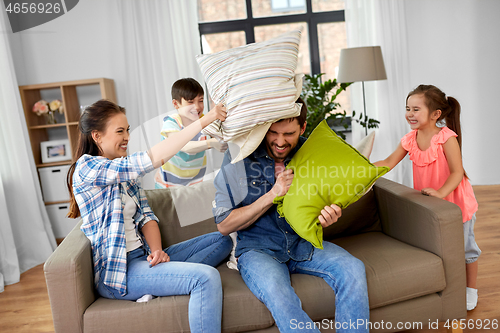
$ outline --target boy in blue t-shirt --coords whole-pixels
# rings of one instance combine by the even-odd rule
[[[214,148],[223,153],[227,148],[227,143],[220,143],[216,138],[209,138],[201,133],[199,133],[175,155],[161,167],[155,176],[155,188],[162,188],[178,186],[187,186],[202,182],[206,169],[206,161],[205,150]],[[184,78],[177,81],[173,84],[171,92],[172,96],[172,103],[177,110],[178,114],[168,116],[164,118],[161,134],[163,140],[171,134],[179,131],[199,119],[202,115],[204,107],[204,91],[201,85],[195,80],[191,78]]]

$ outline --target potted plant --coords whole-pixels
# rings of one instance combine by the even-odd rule
[[[336,79],[323,81],[322,83],[321,77],[325,74],[323,73],[311,75],[305,75],[303,81],[303,89],[301,95],[308,108],[307,123],[306,129],[303,136],[308,137],[316,126],[322,121],[326,119],[330,126],[334,124],[339,125],[347,129],[349,126],[349,118],[355,121],[365,128],[378,128],[379,121],[367,116],[363,118],[363,114],[360,114],[358,118],[355,118],[356,114],[354,110],[351,117],[347,116],[345,110],[341,111],[336,111],[342,106],[334,99],[343,91],[353,83],[337,83]],[[344,133],[340,132],[336,132],[341,138],[345,139]]]

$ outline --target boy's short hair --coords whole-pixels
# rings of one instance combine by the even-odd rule
[[[301,103],[302,105],[301,110],[299,116],[295,117],[282,119],[276,122],[280,122],[286,120],[287,120],[290,122],[291,122],[295,119],[297,119],[298,122],[301,128],[302,128],[305,123],[307,119],[307,114],[308,112],[306,104],[301,97],[298,97],[298,98],[295,103]]]
[[[192,78],[183,78],[176,81],[172,86],[171,93],[172,99],[181,102],[182,98],[188,101],[191,100],[200,95],[204,96],[204,90],[200,84],[196,80]]]

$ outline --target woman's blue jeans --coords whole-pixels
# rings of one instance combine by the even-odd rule
[[[314,275],[323,278],[335,292],[335,324],[337,328],[336,332],[355,332],[359,333],[368,332],[366,326],[369,319],[369,309],[366,278],[364,264],[359,260],[337,245],[325,241],[323,250],[315,249],[311,260],[301,261],[290,260],[285,263],[280,263],[271,256],[267,254],[255,251],[249,251],[242,254],[238,260],[238,267],[241,275],[246,284],[256,297],[264,303],[270,311],[280,332],[297,332],[300,327],[315,328],[314,324],[308,315],[303,311],[300,300],[291,285],[290,274],[295,273]],[[317,329],[307,329],[308,332],[321,332]],[[360,326],[353,326],[361,323],[365,324]]]
[[[150,268],[146,251],[141,247],[128,253],[127,258],[127,294],[122,297],[117,290],[107,287],[99,280],[97,291],[102,297],[114,299],[131,300],[136,300],[146,294],[157,296],[190,295],[189,306],[189,323],[191,332],[221,332],[222,304],[222,287],[219,272],[214,268],[228,256],[232,247],[232,241],[228,236],[224,236],[218,232],[213,232],[170,246],[164,250],[170,257],[170,262],[162,263]]]

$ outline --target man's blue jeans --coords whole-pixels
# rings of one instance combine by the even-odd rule
[[[170,257],[170,262],[158,264],[150,268],[147,259],[147,254],[143,247],[129,252],[127,256],[127,294],[122,297],[117,290],[107,287],[99,280],[97,291],[102,297],[114,299],[131,300],[136,300],[146,294],[158,296],[190,295],[189,306],[189,323],[191,332],[221,332],[222,302],[222,287],[219,272],[214,268],[229,255],[232,247],[232,240],[227,236],[223,236],[218,231],[191,239],[171,246],[164,250]]]
[[[249,251],[242,254],[238,260],[238,266],[240,273],[246,284],[256,297],[265,304],[270,311],[280,332],[297,332],[297,327],[315,327],[311,319],[302,309],[300,300],[291,286],[290,273],[309,274],[323,278],[335,292],[335,303],[336,307],[335,318],[336,325],[343,328],[337,329],[337,332],[368,332],[366,325],[369,319],[369,309],[366,278],[364,264],[359,260],[337,245],[325,241],[323,250],[315,249],[310,261],[297,261],[291,260],[282,264],[269,255],[255,251]],[[353,328],[352,323],[356,323],[358,319],[364,320],[365,326]],[[313,330],[308,331],[320,332],[318,329]]]

